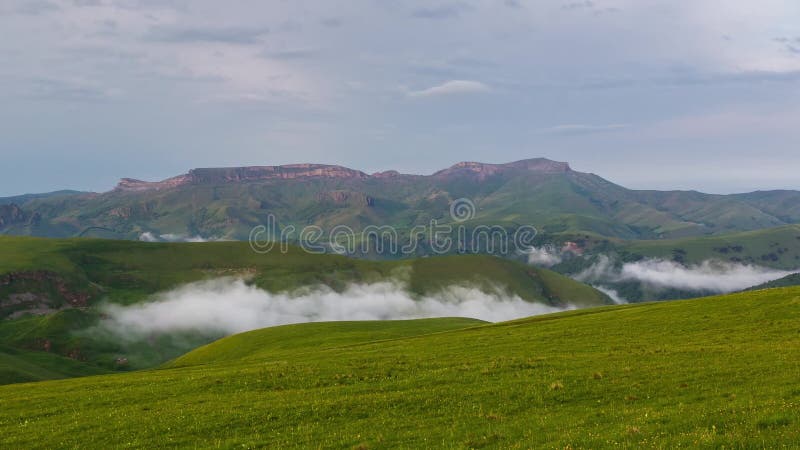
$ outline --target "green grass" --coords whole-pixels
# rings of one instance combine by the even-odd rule
[[[0,384],[5,384],[56,379],[67,378],[100,374],[109,372],[102,369],[86,365],[72,359],[43,352],[22,351],[8,348],[4,349],[0,348]]]
[[[346,325],[310,324],[262,330],[228,338],[190,353],[164,369],[0,387],[0,447],[115,447],[426,448],[569,448],[641,447],[768,448],[793,447],[800,441],[800,305],[800,288],[787,288],[684,301],[595,308],[490,325],[462,324],[469,328],[403,337],[402,326],[421,329],[417,321],[391,323],[395,331],[369,336],[370,324]]]
[[[467,318],[437,318],[431,319],[372,321],[346,321],[285,325],[242,333],[224,338],[197,349],[168,363],[164,367],[178,367],[201,364],[218,363],[240,360],[269,359],[279,355],[296,357],[300,352],[315,351],[359,344],[367,342],[394,339],[446,331],[480,325],[488,323],[480,320]]]

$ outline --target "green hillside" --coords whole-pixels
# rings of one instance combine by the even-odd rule
[[[671,259],[686,263],[696,263],[709,259],[714,259],[753,264],[782,269],[794,269],[800,267],[800,224],[775,228],[707,237],[651,241],[636,241],[622,244],[621,248],[634,255]]]
[[[292,246],[284,254],[277,249],[265,254],[256,253],[244,242],[182,243],[152,243],[87,239],[52,239],[0,236],[0,346],[18,350],[23,356],[35,352],[68,358],[85,366],[85,373],[114,370],[129,370],[151,367],[222,336],[218,334],[158,335],[141,342],[126,342],[111,333],[95,331],[95,327],[101,319],[101,304],[131,304],[149,301],[154,295],[190,282],[225,277],[243,277],[251,284],[271,292],[290,292],[302,287],[326,286],[341,292],[351,283],[370,283],[395,279],[413,296],[433,296],[452,285],[473,286],[488,292],[503,291],[528,301],[557,306],[593,306],[611,303],[607,296],[590,287],[550,271],[490,256],[470,255],[383,262],[362,260],[333,255],[312,255]],[[36,378],[35,373],[24,379],[57,378],[42,370],[43,376]]]
[[[780,279],[761,284],[750,288],[747,290],[759,290],[776,288],[785,287],[800,286],[800,273],[796,273],[787,276]]]
[[[572,448],[637,447],[770,448],[793,447],[800,439],[800,391],[795,374],[800,372],[800,288],[787,288],[684,301],[596,308],[489,325],[462,324],[469,328],[404,337],[400,331],[368,337],[368,324],[310,324],[261,330],[225,339],[186,355],[167,368],[156,370],[0,387],[0,445],[7,447],[153,447],[158,446],[324,448]],[[395,322],[392,327],[420,328],[418,322]]]
[[[0,384],[5,384],[45,380],[66,378],[107,373],[108,371],[79,362],[72,359],[43,352],[25,351],[10,348],[6,349],[0,347]]]

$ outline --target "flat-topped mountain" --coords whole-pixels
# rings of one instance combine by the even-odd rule
[[[369,225],[391,225],[402,231],[434,221],[449,222],[449,204],[460,197],[470,199],[477,207],[469,223],[496,225],[512,228],[529,224],[546,233],[589,233],[618,238],[655,239],[710,235],[775,227],[800,222],[800,193],[796,191],[771,191],[732,195],[714,195],[691,191],[640,191],[627,189],[593,174],[572,170],[568,164],[538,157],[504,164],[461,162],[428,175],[403,174],[392,170],[370,174],[338,165],[302,164],[224,168],[198,168],[162,181],[144,181],[126,178],[108,193],[61,192],[1,199],[0,233],[60,237],[83,235],[136,239],[142,236],[199,237],[221,239],[246,239],[254,226],[265,223],[267,215],[274,214],[280,226],[317,225],[325,229],[344,224],[357,230]]]
[[[360,171],[334,165],[310,164],[291,164],[293,165],[269,166],[257,166],[226,168],[204,168],[192,169],[188,173],[157,182],[149,182],[127,178],[122,179],[114,190],[122,191],[162,190],[190,185],[255,181],[279,179],[328,178],[367,178],[368,175]]]
[[[253,166],[222,168],[202,168],[192,169],[187,173],[160,181],[151,182],[128,178],[123,178],[114,190],[125,191],[163,190],[190,185],[247,182],[282,179],[281,180],[319,178],[363,179],[374,178],[421,177],[421,175],[402,174],[393,170],[379,172],[369,175],[361,171],[336,165],[314,164],[292,164],[275,166]],[[526,171],[540,173],[565,173],[571,170],[567,163],[552,161],[541,157],[503,164],[492,164],[476,162],[461,162],[433,174],[432,177],[443,178],[470,175],[479,178],[516,171]]]

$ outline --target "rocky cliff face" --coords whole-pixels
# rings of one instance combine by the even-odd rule
[[[12,203],[7,205],[0,205],[0,229],[17,224],[34,224],[38,222],[40,218],[38,213],[31,214],[24,211],[17,205]]]
[[[114,191],[131,192],[137,192],[151,190],[160,190],[169,189],[192,183],[191,182],[191,177],[187,174],[169,178],[169,179],[157,182],[150,182],[129,178],[122,178],[114,190]]]
[[[330,191],[320,192],[317,196],[318,201],[332,203],[338,205],[345,205],[364,206],[373,207],[375,201],[373,197],[360,192],[338,190],[336,191]]]
[[[190,170],[187,174],[181,175],[158,182],[149,182],[127,178],[122,179],[114,190],[132,192],[148,190],[163,190],[187,185],[210,184],[218,184],[276,179],[284,180],[289,179],[318,178],[345,178],[364,179],[370,177],[363,172],[339,166],[314,164],[295,164],[279,166],[258,166],[227,168],[202,168]]]
[[[84,290],[77,289],[56,273],[42,270],[7,273],[0,276],[0,321],[4,318],[15,318],[27,314],[48,314],[65,309],[86,307],[96,293],[91,288]]]

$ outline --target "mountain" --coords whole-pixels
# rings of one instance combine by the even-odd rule
[[[572,170],[567,163],[538,158],[503,164],[463,162],[429,175],[412,175],[389,171],[370,174],[340,166],[315,164],[226,168],[201,168],[161,181],[151,182],[125,178],[109,193],[69,193],[0,199],[0,233],[52,237],[90,236],[135,239],[145,236],[166,240],[195,237],[246,240],[254,226],[266,223],[268,215],[274,215],[280,228],[316,225],[327,231],[340,224],[359,230],[369,225],[389,225],[405,231],[432,221],[453,222],[448,209],[455,199],[469,198],[477,207],[465,225],[497,225],[510,229],[529,224],[546,233],[586,233],[626,239],[654,239],[702,236],[782,226],[800,221],[800,191],[776,191],[729,195],[714,195],[691,191],[642,191],[626,189],[596,175]]]

